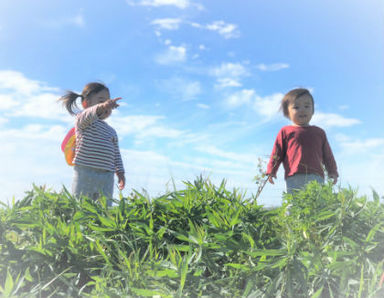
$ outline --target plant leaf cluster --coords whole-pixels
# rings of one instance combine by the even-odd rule
[[[105,196],[94,202],[86,196],[76,200],[66,189],[57,193],[36,186],[21,200],[0,208],[0,294],[5,297],[82,297],[86,296],[109,297],[383,297],[384,293],[382,277],[384,273],[384,206],[378,194],[373,191],[373,199],[357,196],[355,191],[348,189],[333,190],[331,185],[320,185],[314,182],[301,191],[291,195],[285,194],[282,206],[270,210],[258,204],[256,197],[247,198],[236,189],[228,190],[224,180],[218,187],[199,176],[194,182],[185,182],[185,189],[172,191],[156,198],[135,191],[129,196],[120,198],[113,207],[108,207]]]

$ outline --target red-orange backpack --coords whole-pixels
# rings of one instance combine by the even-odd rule
[[[76,137],[75,131],[75,127],[69,130],[69,131],[62,142],[61,146],[61,150],[64,152],[64,156],[66,161],[68,165],[72,166],[74,165],[73,160],[75,155]]]

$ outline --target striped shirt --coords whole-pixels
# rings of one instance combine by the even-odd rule
[[[124,172],[124,169],[119,148],[117,135],[115,130],[104,121],[99,119],[96,112],[97,106],[95,105],[84,110],[78,114],[75,122],[76,136],[76,147],[74,160],[74,164],[84,166],[115,172]]]

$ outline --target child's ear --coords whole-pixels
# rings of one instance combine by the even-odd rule
[[[88,106],[88,104],[86,100],[83,100],[82,103],[83,108],[86,109]]]

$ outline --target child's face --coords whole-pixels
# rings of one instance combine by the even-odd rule
[[[110,94],[108,90],[107,89],[103,89],[97,93],[94,93],[90,95],[87,99],[87,105],[88,107],[96,105],[104,102],[110,99]],[[105,119],[110,116],[111,112],[111,111],[107,112],[98,117],[101,119]]]
[[[296,125],[301,126],[307,126],[309,123],[313,115],[313,105],[311,97],[307,95],[303,95],[298,98],[293,102],[288,105],[288,111],[290,120]]]

